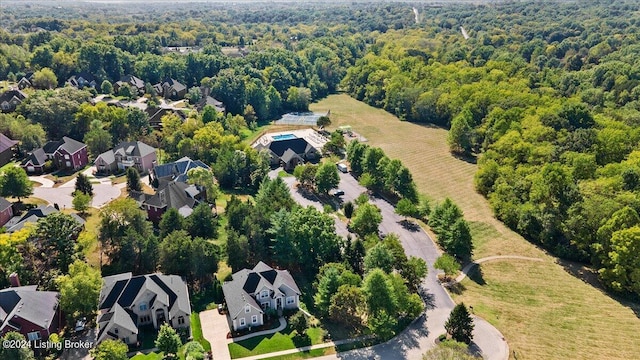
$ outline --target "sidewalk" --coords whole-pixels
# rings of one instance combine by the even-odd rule
[[[305,352],[313,350],[326,348],[333,347],[354,342],[371,338],[374,337],[370,335],[356,338],[333,341],[325,343],[308,346],[292,349],[258,355],[248,357],[238,358],[241,360],[255,360],[269,358],[302,352]]]
[[[259,336],[272,334],[280,331],[284,330],[287,325],[287,323],[284,317],[280,317],[279,320],[280,324],[277,328],[265,330],[233,338],[227,339],[227,343],[230,343],[242,341],[248,339]]]

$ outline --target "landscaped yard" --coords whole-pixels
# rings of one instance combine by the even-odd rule
[[[299,347],[323,343],[324,330],[320,328],[309,328],[307,331],[308,339],[304,338],[296,337],[297,333],[293,331],[287,326],[282,332],[278,332],[274,334],[264,336],[260,336],[234,343],[229,344],[230,353],[232,358],[237,358],[257,355],[296,348]]]
[[[191,323],[191,327],[193,340],[199,342],[207,352],[211,350],[211,346],[209,342],[203,337],[201,324],[199,314],[194,312],[190,315]]]
[[[163,360],[163,353],[155,353],[153,352],[145,355],[143,354],[139,354],[134,356],[129,359],[132,360]]]
[[[481,271],[485,286],[466,278],[463,284],[467,289],[460,295],[454,295],[455,300],[473,306],[475,313],[495,325],[503,334],[518,358],[526,357],[543,359],[636,358],[640,350],[640,342],[636,341],[640,328],[637,305],[622,304],[598,289],[573,276],[549,256],[495,219],[486,200],[474,190],[473,177],[477,166],[450,156],[446,142],[447,130],[439,128],[399,121],[395,116],[341,94],[331,96],[311,106],[311,111],[331,111],[332,128],[343,125],[351,125],[354,131],[368,139],[370,145],[381,147],[389,157],[400,159],[410,169],[421,192],[438,201],[450,196],[461,208],[470,222],[476,248],[474,258],[512,254],[543,258],[544,262],[507,261],[482,264]]]

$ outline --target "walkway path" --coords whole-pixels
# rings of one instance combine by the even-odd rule
[[[339,340],[308,346],[300,347],[298,348],[263,354],[247,357],[239,358],[239,360],[255,360],[269,358],[302,352],[307,352],[313,350],[326,348],[333,347],[371,338],[373,336],[365,336],[356,338],[349,339]]]
[[[462,273],[457,277],[456,277],[455,281],[459,283],[466,278],[471,269],[480,264],[485,262],[506,259],[526,260],[531,261],[537,261],[541,262],[544,259],[527,257],[515,255],[499,255],[497,256],[491,256],[479,259],[472,262],[468,264],[462,269]]]
[[[42,185],[39,187],[48,188],[52,188],[55,184],[53,181],[43,176],[29,176],[28,179],[38,183]]]
[[[284,330],[287,325],[287,323],[284,317],[279,317],[280,324],[278,327],[274,329],[270,329],[252,333],[242,336],[236,337],[229,339],[227,339],[227,343],[230,343],[242,341],[248,339],[259,336],[272,334],[280,331]]]

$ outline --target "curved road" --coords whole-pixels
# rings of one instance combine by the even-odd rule
[[[427,306],[426,317],[421,317],[415,321],[403,332],[388,342],[374,346],[322,357],[319,359],[421,359],[422,354],[432,348],[437,337],[445,332],[444,325],[455,303],[437,280],[438,270],[433,268],[433,263],[441,254],[431,238],[417,225],[404,227],[404,218],[397,215],[392,205],[381,199],[375,198],[370,201],[380,208],[383,216],[380,231],[385,234],[394,233],[398,235],[407,255],[422,258],[427,262],[429,270],[428,275],[423,282],[423,286],[427,293],[426,298]],[[491,360],[507,360],[509,355],[509,348],[501,333],[494,327],[481,318],[475,317],[474,341],[483,358]],[[351,175],[340,173],[341,180],[339,186],[346,194],[341,198],[345,201],[353,201],[357,196],[366,191]],[[304,206],[311,205],[322,208],[320,204],[302,196],[294,187],[294,179],[286,177],[285,182],[289,185],[293,198]]]

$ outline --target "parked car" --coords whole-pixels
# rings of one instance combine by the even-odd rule
[[[76,321],[75,328],[74,327],[75,332],[81,332],[85,330],[86,323],[86,319],[84,316]]]
[[[338,170],[344,173],[348,173],[348,167],[343,163],[337,163],[337,166]]]
[[[330,191],[330,195],[337,196],[342,196],[346,193],[343,190],[339,189],[335,189],[335,190]]]

